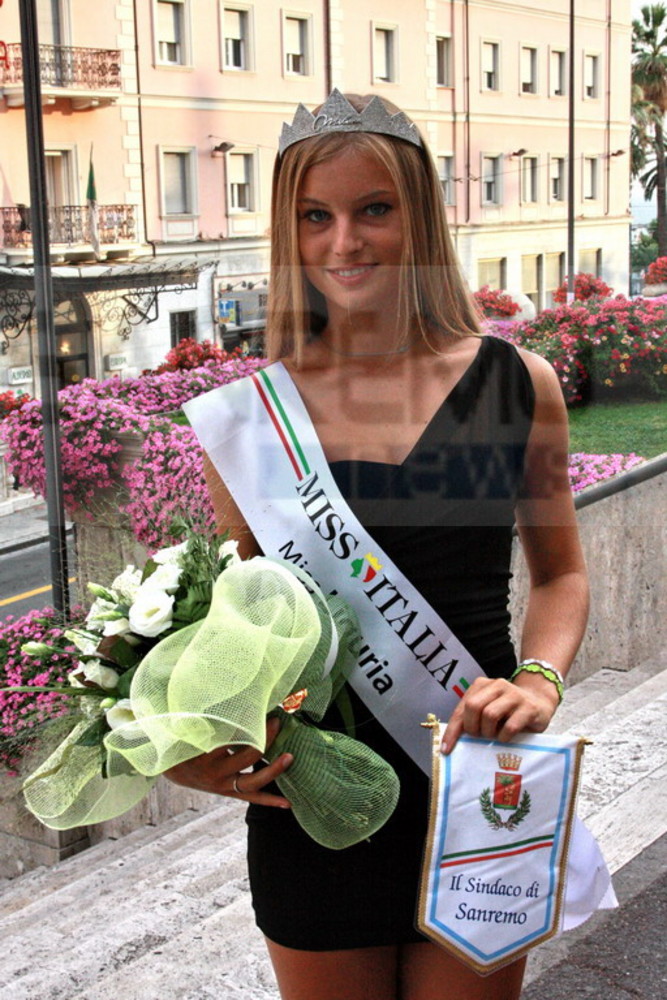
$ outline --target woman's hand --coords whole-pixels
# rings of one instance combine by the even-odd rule
[[[282,797],[261,790],[288,769],[293,759],[291,754],[282,754],[272,763],[257,771],[247,771],[264,756],[253,747],[240,748],[235,751],[227,747],[221,747],[215,750],[191,759],[164,772],[165,776],[174,783],[202,791],[226,796],[257,804],[282,808],[290,808],[289,800]],[[267,721],[267,748],[279,733],[280,723],[276,717]]]
[[[549,724],[559,703],[558,692],[555,685],[540,675],[524,673],[518,675],[514,683],[501,679],[478,678],[473,683],[450,717],[442,740],[442,752],[446,754],[451,752],[460,735],[464,732],[468,735],[507,742],[523,732],[543,732]]]

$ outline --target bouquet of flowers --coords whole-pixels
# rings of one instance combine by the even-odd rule
[[[366,838],[382,826],[393,812],[398,796],[398,780],[392,768],[369,748],[343,733],[319,730],[311,722],[320,720],[354,667],[359,624],[349,606],[337,596],[325,597],[311,578],[287,562],[260,557],[241,562],[234,541],[207,540],[190,531],[186,541],[157,552],[140,571],[129,565],[108,587],[89,584],[95,599],[82,626],[64,630],[63,639],[76,647],[79,657],[65,684],[20,689],[36,694],[44,690],[71,696],[74,706],[68,735],[22,785],[27,806],[46,826],[59,830],[102,821],[121,814],[143,798],[159,774],[184,761],[222,746],[249,745],[264,753],[266,716],[279,715],[282,731],[265,754],[269,760],[286,751],[294,755],[293,765],[277,780],[301,825],[319,843],[338,850]],[[22,650],[44,660],[62,653],[58,646],[30,642]]]

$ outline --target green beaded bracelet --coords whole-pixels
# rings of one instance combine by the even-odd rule
[[[559,705],[562,701],[564,696],[564,680],[560,672],[551,664],[546,661],[529,659],[521,662],[511,676],[509,680],[513,681],[521,672],[539,673],[556,686],[559,698]]]

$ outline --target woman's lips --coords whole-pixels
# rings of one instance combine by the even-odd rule
[[[354,283],[370,273],[374,269],[376,265],[372,264],[365,264],[347,267],[333,268],[326,269],[326,273],[339,281],[346,283]]]

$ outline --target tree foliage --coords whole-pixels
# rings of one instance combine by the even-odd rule
[[[641,7],[641,17],[633,20],[632,113],[632,174],[638,176],[647,198],[655,191],[657,206],[657,241],[660,255],[667,255],[667,162],[664,131],[664,116],[667,109],[667,9],[662,3]]]

